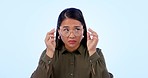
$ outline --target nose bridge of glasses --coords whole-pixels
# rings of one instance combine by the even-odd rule
[[[72,37],[73,35],[76,36],[76,31],[74,30],[70,30],[68,34],[70,37],[72,33]]]

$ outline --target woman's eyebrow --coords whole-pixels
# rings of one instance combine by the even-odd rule
[[[82,28],[84,26],[73,26],[76,28]]]
[[[69,26],[64,26],[61,28],[69,28]]]
[[[82,27],[80,26],[73,26],[76,27]]]
[[[69,26],[65,26],[67,25],[60,27],[62,28],[72,28]],[[78,25],[74,26],[74,28],[80,28],[84,26],[76,26]]]

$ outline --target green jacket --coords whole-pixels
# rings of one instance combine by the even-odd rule
[[[61,50],[55,50],[55,52],[53,58],[54,59],[49,58],[46,54],[46,50],[44,50],[40,58],[38,66],[36,70],[32,73],[31,78],[111,78],[112,74],[107,71],[109,70],[107,70],[103,54],[102,55],[101,49],[97,48],[96,49],[97,52],[91,56],[89,56],[89,54],[86,48],[81,45],[76,51],[72,52],[68,52],[64,46],[63,46]]]

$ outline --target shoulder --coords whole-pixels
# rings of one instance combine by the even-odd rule
[[[46,48],[45,50],[43,50],[42,54],[41,52],[40,60],[44,57],[46,53]]]
[[[101,49],[100,48],[96,48],[96,52],[97,52],[99,56],[102,56],[103,54]]]

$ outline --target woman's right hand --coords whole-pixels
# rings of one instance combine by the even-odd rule
[[[51,58],[53,58],[54,53],[56,44],[55,42],[55,38],[54,33],[55,33],[55,29],[52,29],[52,30],[48,32],[45,39],[45,43],[47,48],[46,50],[46,54]]]

